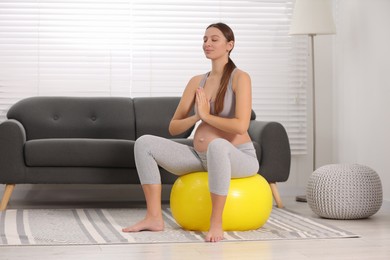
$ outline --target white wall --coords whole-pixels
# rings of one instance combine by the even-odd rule
[[[390,202],[390,50],[390,31],[388,27],[390,23],[390,0],[385,0],[336,0],[337,34],[334,39],[334,71],[333,102],[331,102],[333,130],[333,161],[338,162],[358,163],[369,166],[380,175],[384,191],[384,199]]]

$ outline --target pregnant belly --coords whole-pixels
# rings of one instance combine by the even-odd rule
[[[209,125],[206,123],[202,122],[198,127],[195,133],[194,138],[194,146],[195,150],[199,152],[203,152],[207,151],[208,144],[213,140],[217,138],[223,138],[229,141],[234,145],[238,145],[243,143],[250,142],[250,138],[248,134],[240,135],[227,133]]]

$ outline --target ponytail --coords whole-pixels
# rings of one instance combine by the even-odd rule
[[[217,115],[222,112],[222,111],[224,107],[224,100],[227,89],[228,84],[232,73],[236,66],[229,56],[228,61],[228,62],[224,67],[223,75],[222,75],[218,92],[217,93],[215,101],[215,114]]]

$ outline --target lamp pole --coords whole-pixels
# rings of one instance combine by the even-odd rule
[[[311,70],[312,80],[312,132],[312,150],[313,148],[312,155],[313,155],[312,162],[312,167],[313,173],[316,169],[316,103],[315,72],[314,45],[314,36],[317,34],[308,34],[310,38],[311,46],[311,66],[312,72]],[[307,202],[306,195],[300,195],[296,196],[296,201],[303,202]]]
[[[313,127],[312,125],[313,133],[313,141],[312,139],[313,145],[313,173],[316,169],[316,100],[315,75],[315,63],[314,54],[315,56],[314,49],[314,38],[315,34],[309,34],[309,35],[311,39],[311,52],[312,72],[312,113]]]

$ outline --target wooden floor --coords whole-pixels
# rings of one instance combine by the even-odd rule
[[[222,259],[301,259],[344,259],[390,259],[390,207],[386,203],[378,213],[369,219],[359,220],[322,220],[338,227],[360,235],[360,238],[318,240],[268,241],[250,242],[200,243],[160,244],[119,245],[97,246],[30,246],[0,247],[0,259],[34,259],[38,260],[55,259],[127,259],[161,260],[166,259],[194,259],[198,260],[211,259],[215,260]],[[286,208],[300,213],[305,216],[316,217],[306,203],[295,202],[294,198],[283,198]],[[47,207],[47,205],[11,205],[11,208],[42,207]],[[61,205],[66,208],[72,205]],[[82,206],[77,203],[77,207]]]

